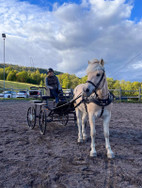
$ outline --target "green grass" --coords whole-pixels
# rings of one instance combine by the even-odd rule
[[[28,89],[29,90],[31,86],[37,86],[37,85],[25,83],[18,82],[6,81],[5,82],[5,88],[7,89],[11,89],[24,90]],[[2,80],[0,80],[0,88],[3,88],[4,86],[4,81]]]
[[[16,102],[21,101],[30,101],[34,99],[30,98],[0,98],[0,102],[3,102],[8,101],[6,102],[11,101],[15,102],[14,101]]]

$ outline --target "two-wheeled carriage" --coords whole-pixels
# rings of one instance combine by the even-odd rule
[[[39,126],[41,135],[42,134],[45,134],[47,125],[51,122],[61,122],[65,127],[69,121],[73,121],[76,122],[76,118],[74,106],[74,102],[71,95],[66,95],[65,93],[61,93],[60,95],[59,93],[59,103],[56,104],[56,106],[50,96],[45,96],[41,94],[40,98],[37,100],[32,100],[32,105],[28,108],[27,115],[27,123],[30,128],[33,129],[38,121]],[[50,106],[49,104],[50,102]]]

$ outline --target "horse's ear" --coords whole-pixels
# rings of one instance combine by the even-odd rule
[[[101,58],[100,63],[103,67],[104,65],[104,60],[102,59]]]
[[[88,64],[91,64],[90,60],[89,62],[88,60]]]

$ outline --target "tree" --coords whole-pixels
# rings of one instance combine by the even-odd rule
[[[132,83],[132,89],[134,90],[138,90],[139,88],[140,86],[141,88],[141,83],[136,81]]]
[[[115,82],[113,79],[114,78],[107,78],[108,88],[110,89],[114,89],[114,86],[113,86]]]
[[[85,76],[80,79],[79,80],[79,84],[83,84],[86,83],[87,79],[87,76]]]
[[[67,75],[63,75],[65,76],[62,83],[63,83],[62,86],[64,88],[70,88],[70,80],[68,74],[65,74]]]
[[[28,73],[25,71],[23,71],[16,74],[16,80],[19,82],[27,82],[28,78]]]
[[[69,78],[69,74],[67,73],[63,73],[65,74],[57,75],[57,76],[61,85],[63,89],[70,88],[70,87],[71,83],[70,85],[71,82]]]
[[[31,83],[36,84],[40,84],[41,78],[39,70],[35,71],[37,72],[32,72],[30,76],[31,78]]]
[[[40,84],[40,86],[43,87],[44,85],[43,81],[41,79]]]
[[[10,71],[7,76],[7,80],[10,81],[16,81],[16,71]]]
[[[70,88],[74,89],[78,84],[79,86],[79,83],[80,79],[74,75],[70,75],[70,77],[71,83]]]
[[[3,68],[0,68],[0,80],[3,80],[4,79],[4,75]]]
[[[114,89],[120,89],[121,85],[119,80],[115,80],[113,86]]]

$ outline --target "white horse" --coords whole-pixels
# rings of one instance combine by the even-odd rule
[[[105,139],[105,144],[107,152],[107,156],[108,158],[112,158],[114,157],[114,153],[112,152],[111,147],[109,141],[109,124],[111,117],[111,104],[110,97],[109,99],[110,94],[108,90],[107,82],[104,67],[104,63],[103,59],[100,60],[94,59],[90,61],[88,61],[87,74],[88,78],[86,83],[78,85],[74,90],[74,95],[75,103],[76,109],[75,107],[76,112],[78,129],[78,142],[82,142],[87,139],[87,137],[85,127],[86,122],[88,118],[87,117],[89,116],[90,131],[91,139],[91,147],[90,156],[92,157],[97,156],[97,153],[95,147],[95,136],[96,132],[95,127],[95,119],[101,116],[102,116],[103,120],[104,135]],[[88,99],[84,101],[84,97]],[[97,100],[98,104],[95,104]],[[77,96],[82,96],[80,97]]]

